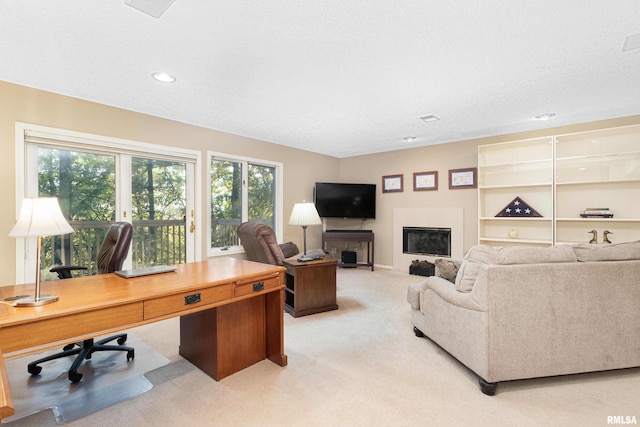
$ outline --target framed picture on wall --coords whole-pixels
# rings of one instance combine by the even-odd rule
[[[413,174],[413,180],[414,188],[413,186],[414,191],[421,191],[438,190],[438,171],[429,171],[427,172],[417,172]]]
[[[477,188],[477,182],[476,178],[477,172],[477,168],[466,168],[464,169],[457,169],[449,170],[449,189]]]
[[[383,189],[383,193],[392,192],[403,192],[403,175],[401,174],[399,175],[393,175],[383,176],[382,179]]]

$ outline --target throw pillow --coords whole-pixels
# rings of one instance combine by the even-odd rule
[[[440,258],[436,258],[434,262],[436,269],[437,276],[447,280],[454,283],[460,266],[460,263],[456,261],[445,259]]]

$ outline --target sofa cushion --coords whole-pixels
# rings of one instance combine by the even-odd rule
[[[466,253],[456,276],[455,283],[456,289],[461,292],[469,292],[471,291],[480,267],[485,264],[494,264],[495,262],[496,252],[494,248],[486,245],[475,245]]]
[[[437,258],[434,262],[436,269],[436,275],[453,283],[454,283],[461,263],[457,261],[449,260],[450,259]]]
[[[573,249],[570,245],[556,245],[558,246],[546,247],[524,246],[509,246],[496,248],[496,253],[495,264],[502,265],[525,264],[550,263],[569,262],[576,262],[577,258]]]
[[[582,262],[607,261],[640,260],[640,241],[635,241],[633,242],[627,242],[612,244],[577,244],[573,245],[573,250],[578,260]]]
[[[576,262],[577,258],[573,248],[569,245],[561,245],[550,247],[518,246],[493,247],[482,245],[476,245],[467,252],[461,265],[455,280],[456,289],[461,292],[470,292],[472,289],[481,266],[485,264],[507,265],[520,264],[553,263],[568,262]]]
[[[418,284],[417,283],[409,285],[407,292],[407,300],[411,306],[415,310],[420,310],[420,293],[424,286],[423,284]]]

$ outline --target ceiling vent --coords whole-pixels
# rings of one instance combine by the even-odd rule
[[[176,0],[125,0],[125,4],[157,19],[161,17]]]

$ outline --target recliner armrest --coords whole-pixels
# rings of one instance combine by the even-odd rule
[[[292,242],[288,242],[279,245],[283,253],[285,259],[292,257],[300,253],[298,248],[296,244]]]

